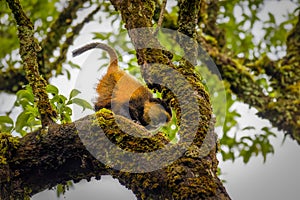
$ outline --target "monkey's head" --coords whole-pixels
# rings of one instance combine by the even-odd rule
[[[171,118],[172,114],[170,109],[163,100],[155,98],[151,98],[150,100],[145,102],[144,106],[143,115],[143,121],[146,123],[142,124],[149,130],[154,130],[167,123],[171,120]]]

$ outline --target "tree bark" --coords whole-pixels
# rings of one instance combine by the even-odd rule
[[[61,125],[50,125],[48,132],[42,131],[33,132],[13,143],[8,136],[1,135],[1,144],[5,144],[4,148],[8,150],[5,154],[7,162],[0,167],[0,198],[5,200],[8,199],[25,199],[45,189],[53,187],[60,183],[64,183],[69,180],[73,180],[75,183],[83,179],[87,179],[89,181],[92,176],[99,180],[102,175],[109,174],[118,179],[120,183],[133,191],[138,199],[230,199],[221,182],[217,177],[216,172],[217,161],[215,157],[216,148],[213,148],[205,157],[199,158],[199,151],[194,145],[177,160],[171,164],[160,169],[146,173],[131,173],[124,171],[123,172],[107,166],[94,157],[97,155],[94,152],[108,154],[112,157],[118,154],[104,147],[109,143],[103,142],[106,138],[123,148],[133,152],[141,152],[141,146],[144,152],[152,151],[163,147],[168,141],[159,134],[151,138],[142,139],[133,137],[129,133],[118,130],[115,119],[110,112],[101,111],[97,113],[97,119],[93,114],[71,124]],[[137,130],[140,127],[127,119],[128,126],[131,131]],[[212,134],[211,142],[215,142],[215,136]],[[141,163],[152,164],[146,160]],[[121,161],[118,165],[124,165]],[[171,155],[165,154],[166,158]],[[116,138],[123,138],[117,141]],[[110,126],[104,126],[110,123]]]

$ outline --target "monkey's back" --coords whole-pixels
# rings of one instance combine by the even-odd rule
[[[144,102],[152,98],[152,94],[149,90],[130,75],[124,71],[119,69],[111,73],[108,73],[102,78],[97,86],[97,92],[99,96],[95,105],[95,109],[98,110],[102,108],[109,108],[113,107],[113,109],[118,110],[125,106],[129,107],[129,104],[132,103],[138,108],[143,109]]]

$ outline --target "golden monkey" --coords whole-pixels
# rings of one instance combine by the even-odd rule
[[[96,89],[98,96],[95,106],[96,111],[102,108],[107,108],[112,110],[116,114],[124,116],[135,121],[149,129],[156,129],[162,124],[170,121],[171,117],[171,110],[162,99],[154,98],[149,89],[136,80],[136,79],[119,68],[117,55],[114,49],[106,44],[95,42],[86,45],[73,51],[73,56],[78,56],[84,52],[95,48],[99,48],[106,51],[109,55],[110,61],[107,72],[99,82]]]

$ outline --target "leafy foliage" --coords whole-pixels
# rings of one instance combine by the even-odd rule
[[[297,19],[297,15],[290,13],[283,17],[288,18],[280,23],[276,19],[273,13],[269,12],[268,15],[268,19],[264,21],[260,14],[263,9],[265,4],[263,0],[255,0],[251,1],[241,0],[237,0],[233,1],[220,1],[221,10],[220,8],[219,23],[220,27],[225,31],[226,37],[226,46],[235,54],[233,55],[249,59],[257,58],[261,54],[268,52],[272,53],[273,55],[277,55],[285,49],[285,43],[287,35],[293,24],[295,24]],[[255,35],[257,35],[256,30],[263,30],[263,37],[258,39]]]
[[[57,197],[61,197],[60,196],[65,194],[65,192],[74,186],[72,181],[68,181],[64,184],[58,184],[56,187],[56,193]]]
[[[35,98],[29,85],[27,85],[25,89],[17,91],[17,98],[15,102],[15,107],[21,107],[22,111],[18,116],[14,125],[13,120],[8,116],[0,116],[0,132],[10,132],[15,131],[23,136],[26,135],[27,132],[36,130],[41,127],[41,123],[40,114],[35,102]],[[72,110],[70,107],[73,103],[83,108],[83,112],[86,109],[94,109],[85,99],[76,98],[77,95],[80,94],[80,91],[73,89],[70,93],[68,98],[60,94],[59,93],[59,89],[53,85],[47,85],[46,89],[50,96],[52,96],[50,99],[50,103],[57,112],[58,113],[57,122],[62,123],[67,123],[71,122]]]
[[[29,131],[33,131],[41,127],[40,115],[37,106],[34,101],[34,96],[31,88],[28,84],[23,90],[19,90],[17,93],[17,98],[15,104],[16,107],[21,107],[23,111],[18,115],[15,126],[15,131],[19,133],[23,136]]]
[[[221,154],[224,161],[229,160],[234,161],[236,158],[241,157],[244,163],[248,163],[250,159],[254,154],[255,156],[262,155],[263,157],[263,161],[265,162],[268,154],[274,153],[274,148],[270,141],[271,137],[276,137],[275,133],[271,131],[269,127],[263,127],[259,131],[253,126],[248,126],[240,129],[238,125],[238,120],[241,116],[236,110],[232,108],[235,102],[232,97],[228,92],[227,97],[227,111],[226,118],[225,122],[223,126],[223,135],[220,140],[221,148]],[[259,133],[252,135],[251,132],[259,132]]]
[[[61,5],[58,0],[41,1],[35,0],[29,1],[22,1],[22,5],[27,14],[30,18],[33,23],[34,23],[36,31],[36,37],[41,41],[44,37],[47,32],[47,30],[52,22],[58,15],[58,9]],[[0,30],[1,39],[0,58],[4,58],[5,55],[10,54],[12,50],[17,49],[19,45],[17,35],[16,25],[13,17],[5,1],[0,1],[0,19],[1,23]],[[6,58],[7,62],[12,62],[14,59],[10,56]],[[10,65],[13,66],[15,65]]]
[[[52,98],[50,98],[50,102],[53,107],[54,107],[58,114],[58,118],[59,122],[63,123],[67,123],[71,122],[72,110],[69,106],[72,104],[75,104],[82,107],[83,111],[86,109],[90,109],[93,110],[93,108],[86,100],[78,98],[75,98],[77,95],[81,93],[81,92],[75,89],[73,89],[70,93],[68,98],[60,94],[59,95],[59,91],[57,87],[52,85],[48,85],[46,89],[48,93],[52,94]]]
[[[0,132],[9,132],[13,129],[14,125],[14,121],[8,116],[0,116]]]

